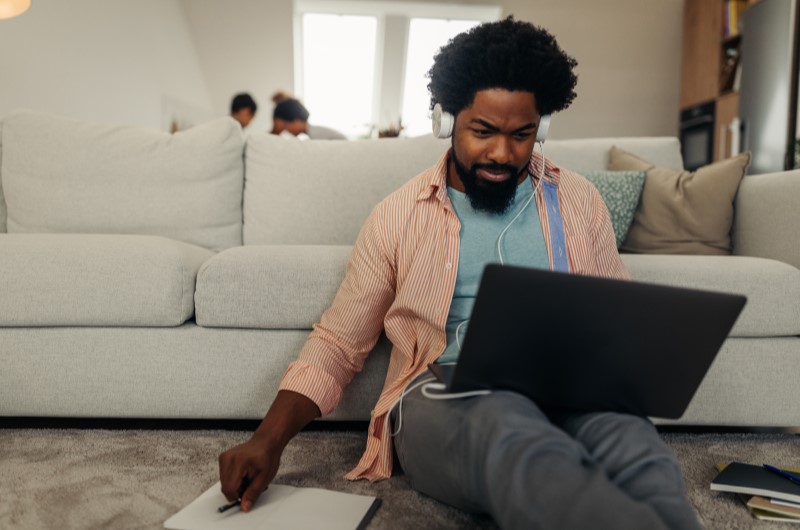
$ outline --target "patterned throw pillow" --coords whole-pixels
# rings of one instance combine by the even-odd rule
[[[605,171],[600,170],[587,172],[584,176],[594,184],[602,197],[609,211],[618,249],[621,247],[626,238],[629,229],[632,223],[642,192],[646,176],[646,171]]]

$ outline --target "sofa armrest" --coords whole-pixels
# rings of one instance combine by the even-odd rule
[[[733,242],[733,254],[738,255],[768,258],[786,262],[800,269],[800,246],[798,236],[800,230],[800,170],[789,171],[759,175],[746,176],[741,183],[735,203],[735,217],[732,236]]]

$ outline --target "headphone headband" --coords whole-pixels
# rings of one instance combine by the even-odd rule
[[[436,103],[432,112],[432,132],[435,137],[444,139],[450,137],[453,132],[455,117],[442,109],[441,104]],[[551,115],[547,114],[540,117],[539,125],[537,130],[536,141],[543,144],[547,137],[551,121]]]

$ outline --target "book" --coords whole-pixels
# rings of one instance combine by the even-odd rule
[[[324,528],[328,530],[363,530],[380,505],[381,499],[372,496],[358,495],[316,488],[304,488],[273,484],[259,497],[250,512],[245,513],[236,508],[221,513],[218,508],[228,503],[221,491],[221,484],[217,482],[183,509],[165,521],[164,528],[172,530],[233,530],[256,529],[283,530],[304,530],[312,528]]]
[[[768,512],[773,514],[777,514],[790,518],[797,519],[797,522],[800,523],[800,505],[795,505],[796,507],[787,506],[782,503],[760,496],[752,496],[745,504],[750,508],[764,512]]]
[[[794,483],[787,479],[767,470],[760,466],[736,462],[732,462],[723,469],[711,482],[711,490],[761,496],[795,502],[800,502],[800,485]]]

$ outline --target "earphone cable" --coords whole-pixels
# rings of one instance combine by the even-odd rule
[[[524,205],[508,225],[503,230],[497,240],[497,250],[500,263],[504,265],[504,260],[502,255],[501,246],[502,240],[507,231],[526,209],[530,203],[535,197],[538,190],[544,177],[544,159],[543,142],[540,142],[541,154],[541,159],[542,159],[539,179],[533,187],[533,191],[531,195]],[[529,175],[532,181],[534,176]]]

